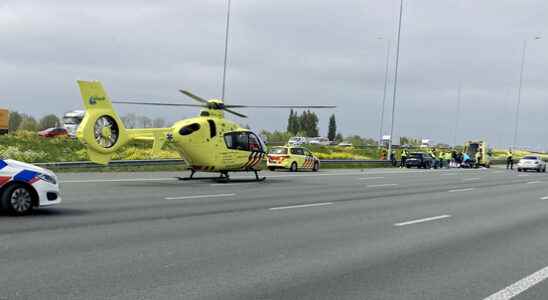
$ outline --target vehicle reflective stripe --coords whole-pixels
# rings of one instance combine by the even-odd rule
[[[27,182],[31,183],[30,182],[35,179],[36,175],[38,175],[38,173],[33,171],[27,170],[23,170],[14,176],[14,180],[19,181]],[[32,183],[36,182],[36,180],[32,182]]]
[[[262,157],[262,153],[258,152],[256,152],[252,161],[249,166],[251,168],[255,167],[260,161]]]
[[[0,187],[2,186],[11,180],[11,177],[9,176],[0,176]]]
[[[255,168],[262,160],[264,156],[264,153],[259,153],[259,156],[258,154],[256,161],[250,166],[253,168]]]
[[[248,162],[247,162],[241,167],[244,169],[245,169],[249,168],[251,164],[254,159],[254,154],[255,156],[256,152],[251,152],[249,156],[248,157]]]
[[[0,170],[1,170],[6,167],[7,167],[7,163],[5,161],[1,160],[0,161]]]

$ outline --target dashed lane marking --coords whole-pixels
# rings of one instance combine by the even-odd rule
[[[508,300],[513,298],[548,278],[548,267],[546,267],[518,281],[495,293],[491,295],[483,300]]]
[[[452,216],[448,214],[443,214],[445,215],[442,215],[430,217],[419,219],[396,223],[393,225],[398,227],[401,226],[405,226],[410,225],[427,222],[444,219],[449,218],[453,217]]]
[[[231,193],[229,194],[222,194],[202,195],[193,195],[177,197],[166,197],[165,200],[178,200],[191,199],[210,198],[229,197],[235,196],[237,194]]]
[[[391,183],[393,184],[379,184],[371,185],[367,185],[368,188],[381,187],[396,186],[399,184]]]
[[[455,189],[447,191],[450,193],[461,192],[471,191],[475,189],[473,188],[465,188],[463,189]]]
[[[321,203],[316,203],[299,205],[287,206],[276,207],[270,208],[268,209],[273,211],[276,210],[282,210],[298,208],[304,208],[311,207],[326,206],[334,204],[331,202],[325,202]]]

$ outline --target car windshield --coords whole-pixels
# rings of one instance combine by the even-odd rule
[[[275,147],[271,149],[269,153],[272,154],[286,154],[288,153],[288,149],[284,147]]]
[[[538,157],[532,156],[526,156],[521,159],[525,160],[538,160]]]
[[[422,156],[422,154],[420,153],[411,153],[409,157],[412,158],[421,158]]]

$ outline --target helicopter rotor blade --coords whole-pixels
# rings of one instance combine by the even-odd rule
[[[180,90],[178,91],[185,95],[195,100],[196,101],[206,104],[208,104],[208,102],[207,100],[200,97],[188,91],[184,90]]]
[[[227,108],[299,108],[304,109],[309,108],[313,109],[313,108],[317,109],[318,108],[336,108],[336,106],[332,105],[233,105],[229,104],[224,106]]]
[[[247,116],[242,114],[226,108],[226,107],[222,109],[229,113],[233,114],[242,118],[247,118]]]
[[[137,105],[159,106],[164,106],[185,107],[207,107],[207,106],[199,104],[184,104],[176,103],[156,102],[148,102],[128,101],[112,101],[112,103],[122,104]]]

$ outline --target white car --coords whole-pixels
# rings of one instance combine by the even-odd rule
[[[526,156],[519,160],[517,167],[518,172],[530,170],[535,170],[538,172],[546,172],[546,162],[543,161],[540,157],[541,156]]]
[[[330,142],[328,138],[320,137],[316,137],[309,140],[309,144],[314,145],[327,146],[331,143]]]
[[[59,204],[61,201],[59,190],[58,180],[55,174],[48,170],[29,164],[9,159],[5,160],[0,159],[0,209],[3,209],[14,215],[24,215],[36,207],[41,207]]]
[[[307,139],[304,137],[293,137],[289,139],[288,144],[288,145],[293,146],[301,146],[307,143]]]

